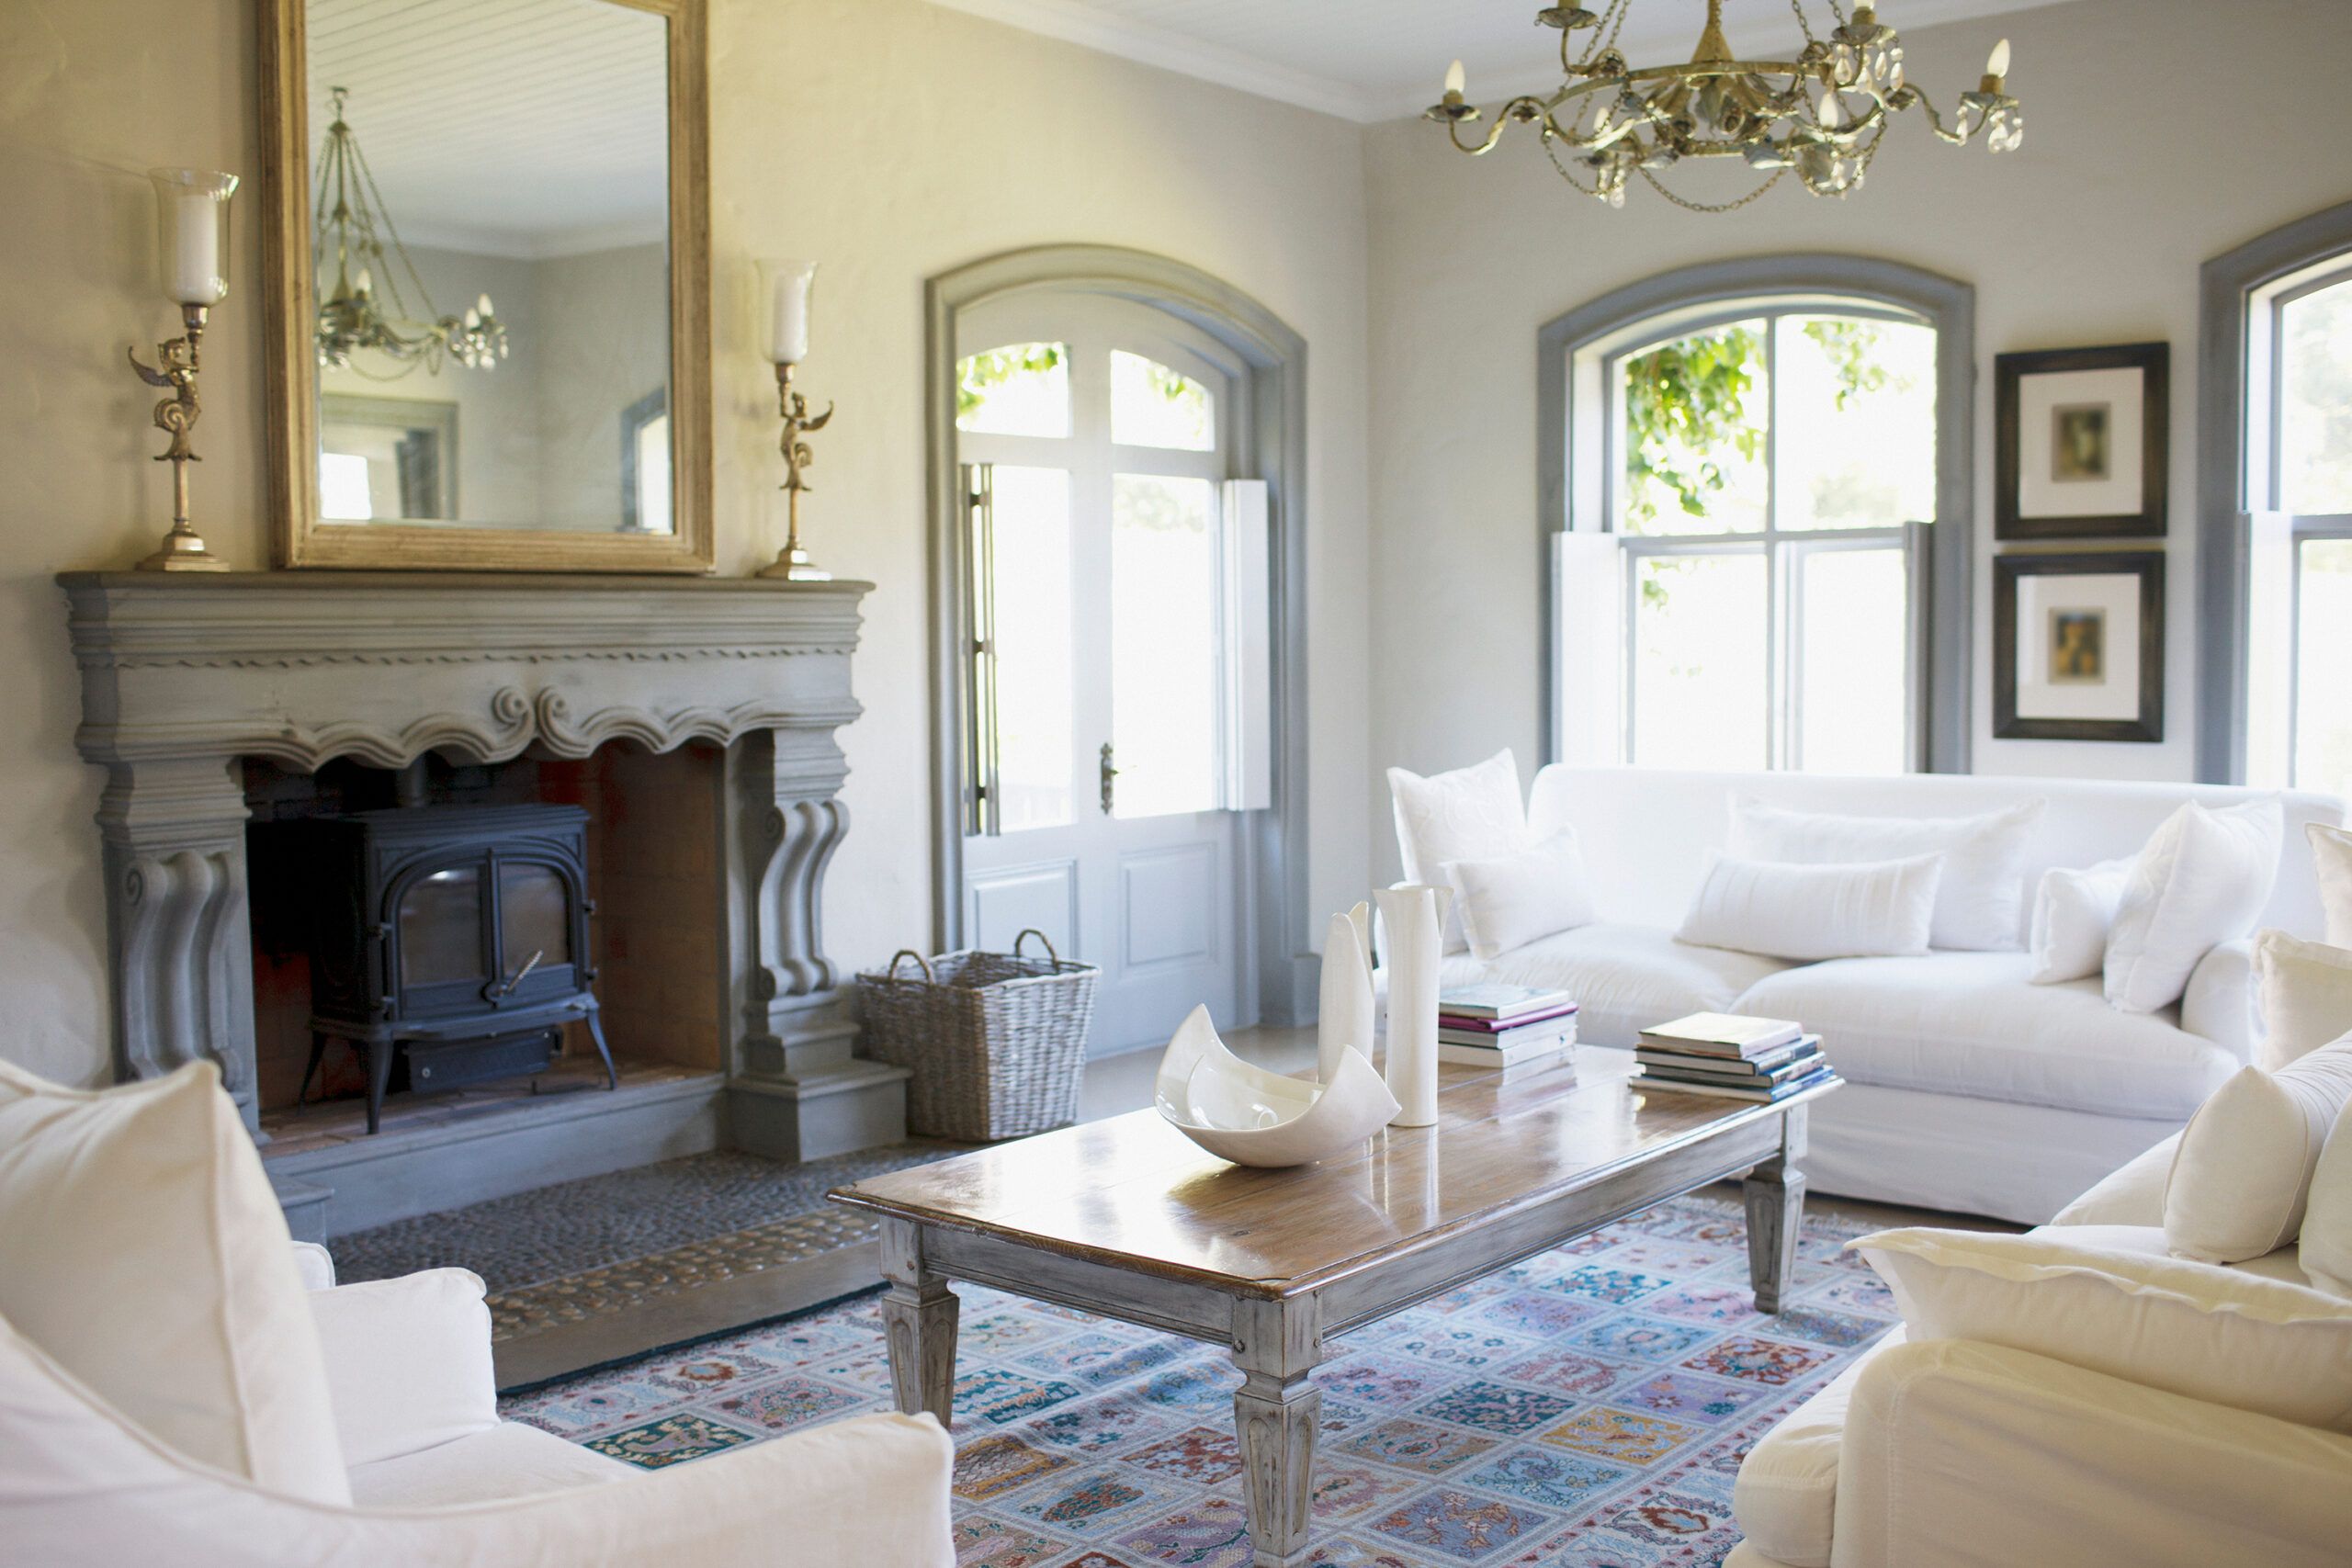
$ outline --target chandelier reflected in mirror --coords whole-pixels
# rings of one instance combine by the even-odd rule
[[[319,307],[315,335],[319,363],[385,380],[397,379],[421,367],[437,375],[446,357],[469,368],[489,370],[508,355],[508,337],[486,291],[460,316],[439,313],[402,244],[345,112],[346,91],[332,88],[334,115],[317,164],[312,255],[322,275],[331,258],[335,278]],[[354,359],[368,351],[394,366],[388,375],[376,372]],[[422,310],[413,311],[399,281],[403,273]]]
[[[1819,38],[1803,0],[1790,0],[1806,43],[1793,61],[1749,62],[1735,59],[1722,27],[1722,0],[1708,0],[1706,23],[1689,62],[1634,68],[1616,46],[1633,0],[1611,0],[1601,14],[1575,6],[1550,6],[1537,12],[1536,23],[1560,32],[1561,87],[1507,100],[1482,139],[1465,140],[1463,130],[1484,117],[1466,98],[1464,65],[1456,60],[1447,73],[1443,96],[1424,116],[1445,125],[1455,147],[1475,157],[1491,150],[1511,125],[1532,125],[1561,178],[1584,193],[1619,208],[1635,174],[1675,204],[1697,211],[1726,211],[1747,205],[1791,174],[1814,196],[1841,197],[1860,185],[1894,115],[1917,107],[1937,138],[1959,146],[1981,135],[1995,154],[2017,149],[2023,136],[2019,104],[2005,91],[2010,48],[2005,39],[1995,47],[1976,90],[1963,93],[1950,126],[1920,90],[1905,82],[1902,41],[1868,5],[1847,12],[1839,0],[1827,0],[1835,28]],[[1735,159],[1765,176],[1756,187],[1733,199],[1710,204],[1678,196],[1658,175],[1686,160]]]

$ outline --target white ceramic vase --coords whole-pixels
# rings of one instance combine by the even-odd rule
[[[1376,1019],[1370,942],[1370,904],[1359,901],[1351,910],[1330,916],[1323,958],[1319,997],[1317,1079],[1325,1086],[1333,1082],[1346,1051],[1353,1049],[1369,1060],[1373,1055]]]
[[[1388,974],[1385,1078],[1400,1108],[1391,1124],[1408,1127],[1431,1125],[1437,1121],[1438,1001],[1442,935],[1452,901],[1451,889],[1426,885],[1400,884],[1374,894],[1385,931]]]

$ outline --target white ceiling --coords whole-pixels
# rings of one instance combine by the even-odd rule
[[[1557,34],[1533,23],[1543,0],[933,0],[934,4],[1363,123],[1412,116],[1434,101],[1448,61],[1465,62],[1472,98],[1487,102],[1558,83]],[[1688,58],[1705,18],[1703,0],[1634,0],[1618,43],[1637,64]],[[1800,45],[1803,36],[1788,0],[1726,0],[1724,25],[1735,48],[1750,57]],[[2056,4],[2062,0],[1894,0],[1882,18],[1903,29]],[[1824,0],[1805,0],[1817,33],[1835,26]],[[1589,9],[1605,11],[1604,0],[1582,0]]]
[[[667,231],[666,24],[661,16],[603,0],[308,0],[310,127],[313,164],[331,121],[330,89],[348,88],[345,113],[400,235],[407,243],[528,259],[661,240]]]

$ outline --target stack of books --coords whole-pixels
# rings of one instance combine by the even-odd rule
[[[1642,1031],[1635,1055],[1640,1075],[1674,1090],[1770,1103],[1803,1091],[1832,1076],[1818,1036],[1807,1033],[1794,1021],[1702,1012]]]
[[[1577,1004],[1567,992],[1506,985],[1485,984],[1442,990],[1439,998],[1439,1060],[1473,1066],[1505,1066],[1563,1052],[1575,1043]]]

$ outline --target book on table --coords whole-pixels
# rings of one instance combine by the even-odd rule
[[[1557,1037],[1574,1038],[1577,1023],[1575,1013],[1550,1016],[1511,1029],[1497,1031],[1467,1027],[1459,1020],[1441,1013],[1438,1033],[1440,1041],[1464,1044],[1503,1047]]]
[[[1712,1056],[1746,1058],[1760,1055],[1797,1041],[1804,1032],[1796,1021],[1716,1013],[1699,1013],[1645,1029],[1640,1033],[1640,1044]]]
[[[1551,1036],[1502,1048],[1487,1044],[1466,1044],[1440,1041],[1437,1058],[1442,1062],[1472,1066],[1500,1067],[1560,1057],[1570,1050],[1575,1043],[1573,1032],[1564,1036]]]
[[[1476,1020],[1518,1021],[1532,1014],[1573,1010],[1574,1000],[1568,993],[1555,989],[1492,983],[1484,983],[1442,989],[1438,998],[1440,1014]]]
[[[1440,1026],[1467,1032],[1503,1034],[1573,1020],[1579,1010],[1575,1002],[1566,1002],[1556,1006],[1504,1019],[1485,1018],[1445,1010],[1442,1004],[1439,1015]]]
[[[1820,1036],[1809,1034],[1754,1057],[1722,1056],[1643,1044],[1635,1046],[1635,1061],[1667,1073],[1684,1072],[1741,1079],[1785,1073],[1822,1055]]]
[[[1700,1081],[1656,1077],[1645,1066],[1635,1082],[1648,1081],[1663,1091],[1734,1099],[1763,1103],[1789,1098],[1835,1077],[1826,1062],[1812,1064],[1811,1070],[1780,1082],[1749,1084],[1721,1081]]]

